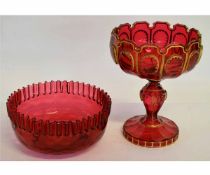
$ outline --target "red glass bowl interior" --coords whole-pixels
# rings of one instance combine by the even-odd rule
[[[63,81],[52,81],[50,82],[40,83],[27,86],[13,93],[9,98],[7,104],[8,113],[17,136],[26,146],[34,150],[47,153],[59,153],[74,152],[85,148],[97,141],[102,135],[108,120],[111,106],[111,100],[108,94],[99,88],[87,84],[70,81],[71,82]]]
[[[128,73],[134,74],[143,78],[158,81],[165,78],[174,78],[180,76],[184,72],[191,71],[199,61],[201,54],[202,49],[201,40],[201,36],[198,30],[193,28],[189,29],[184,25],[180,24],[176,24],[171,29],[169,24],[165,22],[156,22],[151,26],[146,22],[135,22],[132,26],[127,23],[113,29],[112,34],[110,45],[112,55],[116,63],[119,63],[121,69]]]

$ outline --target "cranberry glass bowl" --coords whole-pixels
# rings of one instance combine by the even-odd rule
[[[16,134],[20,141],[24,143],[28,147],[36,151],[47,153],[52,153],[56,154],[69,152],[70,153],[81,150],[89,146],[98,140],[103,135],[109,116],[111,105],[111,100],[109,95],[101,89],[91,85],[72,81],[69,82],[65,81],[50,81],[52,82],[47,82],[30,85],[17,90],[8,98],[7,105],[8,114]]]
[[[165,22],[156,22],[151,26],[146,22],[135,22],[132,26],[127,23],[113,29],[111,36],[110,45],[111,53],[115,63],[119,64],[121,69],[126,73],[133,74],[145,79],[149,80],[149,82],[140,92],[140,97],[146,108],[146,115],[136,116],[126,121],[123,128],[124,135],[127,139],[135,144],[148,147],[160,147],[168,145],[174,142],[178,137],[179,130],[176,124],[172,121],[164,117],[156,115],[158,112],[167,96],[166,91],[160,86],[160,81],[167,78],[175,78],[179,76],[183,73],[192,70],[199,61],[201,57],[202,50],[201,39],[201,34],[194,28],[188,30],[187,26],[180,24],[176,24],[171,29],[169,24]]]

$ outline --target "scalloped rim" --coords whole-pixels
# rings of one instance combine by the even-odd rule
[[[186,25],[178,23],[173,25],[172,29],[170,26],[171,26],[170,23],[166,22],[157,21],[153,23],[152,23],[151,27],[150,24],[146,21],[137,21],[132,24],[127,23],[121,24],[117,27],[114,28],[111,33],[118,41],[123,42],[121,41],[126,41],[134,45],[136,49],[140,48],[145,45],[155,46],[155,47],[159,48],[159,49],[161,53],[161,49],[157,44],[150,42],[149,42],[141,46],[136,45],[136,43],[132,40],[131,39],[121,40],[118,35],[118,32],[120,28],[124,26],[128,26],[129,31],[131,32],[135,26],[135,25],[140,24],[144,24],[148,25],[149,29],[151,30],[158,24],[166,24],[168,28],[170,31],[174,31],[175,30],[177,26],[182,26],[186,28],[186,32],[187,32],[189,36],[189,34],[192,30],[196,31],[199,37],[198,36],[198,40],[193,40],[189,42],[188,41],[186,45],[171,43],[167,44],[164,48],[165,49],[172,46],[179,46],[184,48],[184,50],[188,50],[189,45],[190,45],[195,42],[199,42],[201,46],[201,41],[202,37],[201,33],[196,29],[195,28],[191,28],[189,29]]]
[[[35,135],[42,135],[40,134],[53,136],[55,135],[60,136],[64,135],[65,136],[73,136],[83,132],[87,132],[90,130],[98,129],[103,130],[107,123],[111,108],[111,98],[104,90],[99,88],[94,85],[87,84],[76,81],[77,82],[71,81],[61,81],[53,81],[28,85],[22,88],[15,91],[9,96],[6,104],[7,106],[8,115],[13,125],[13,128],[19,128],[34,134]],[[30,93],[30,91],[26,91],[27,88],[34,85],[46,85],[46,83],[50,83],[51,87],[52,83],[56,83],[56,90],[54,93],[51,88],[48,94],[59,93],[64,93],[61,84],[67,83],[66,88],[66,93],[76,95],[83,96],[84,98],[88,98],[103,106],[101,110],[97,113],[91,116],[87,116],[86,118],[82,118],[82,120],[56,121],[58,120],[51,121],[42,119],[36,120],[36,116],[32,116],[26,115],[17,111],[17,106],[23,102],[37,97],[40,95],[44,95],[48,93],[46,91],[42,94],[38,88],[38,94],[35,94],[35,92],[32,92],[33,96],[32,97],[28,95],[27,99],[25,93]],[[90,95],[90,90],[86,96],[78,91],[73,90],[68,90],[68,83],[72,83],[73,85],[78,84],[82,84],[82,87],[88,86],[88,88],[92,88],[96,89],[92,92],[92,98]],[[61,90],[58,93],[58,87]],[[21,98],[23,92],[23,101]],[[61,85],[57,87],[57,83]]]

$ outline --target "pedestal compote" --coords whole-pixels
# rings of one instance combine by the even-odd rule
[[[199,61],[202,53],[201,36],[198,30],[194,29],[195,28],[189,29],[184,25],[176,24],[171,29],[169,24],[165,22],[156,22],[151,26],[146,22],[135,22],[132,26],[127,23],[113,29],[111,36],[110,45],[111,53],[115,63],[119,64],[121,69],[125,72],[131,74],[136,75],[149,81],[140,91],[140,97],[143,102],[146,109],[146,115],[138,115],[129,119],[124,123],[123,130],[124,137],[135,144],[147,147],[161,147],[169,145],[177,140],[179,132],[177,125],[171,120],[165,117],[157,115],[157,114],[165,100],[167,96],[167,92],[160,86],[160,81],[167,78],[175,78],[186,72],[192,70]]]

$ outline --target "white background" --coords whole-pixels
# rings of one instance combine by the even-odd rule
[[[1,156],[1,160],[49,160],[53,159],[64,160],[210,160],[210,76],[210,54],[207,49],[210,48],[210,17],[174,16],[120,16],[116,17],[112,16],[80,16],[76,17],[70,16],[38,17],[28,16],[11,16],[9,17],[1,17],[1,60],[0,64],[1,68],[0,92],[1,100],[1,116],[0,120],[1,138],[0,142]],[[125,120],[130,117],[137,114],[145,114],[144,107],[139,98],[139,90],[145,85],[147,81],[131,75],[125,74],[112,60],[109,49],[109,42],[111,30],[116,26],[122,23],[128,22],[143,21],[153,22],[158,20],[171,22],[171,24],[182,23],[188,26],[197,28],[202,33],[204,50],[200,63],[196,66],[194,70],[176,79],[171,79],[162,81],[162,86],[168,91],[168,97],[160,111],[160,114],[170,118],[178,124],[180,131],[180,136],[177,142],[170,146],[164,148],[152,149],[144,148],[136,146],[124,139],[121,133],[121,128]],[[8,118],[5,105],[6,100],[10,93],[19,88],[31,83],[46,80],[72,80],[92,83],[104,89],[109,93],[112,98],[113,103],[109,121],[104,135],[101,140],[91,147],[79,154],[56,156],[36,153],[27,149],[16,139]]]

